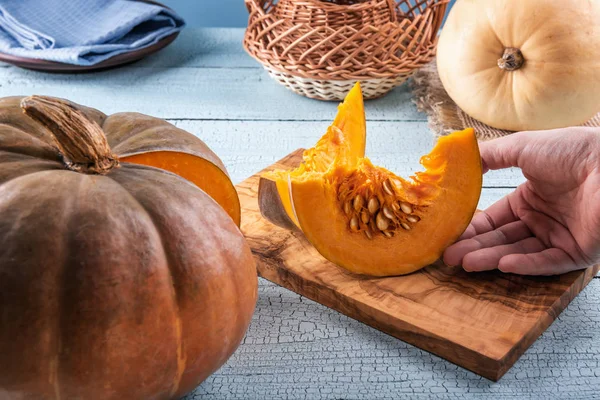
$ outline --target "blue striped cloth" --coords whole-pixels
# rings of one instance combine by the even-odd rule
[[[48,60],[83,66],[93,65],[119,54],[149,46],[181,29],[185,23],[177,14],[167,8],[136,1],[122,0],[9,0],[0,2],[0,52],[23,57]]]

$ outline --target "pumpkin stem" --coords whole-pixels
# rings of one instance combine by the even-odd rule
[[[119,166],[118,158],[112,152],[108,144],[107,139],[102,129],[96,122],[89,119],[83,112],[67,101],[55,98],[43,96],[31,96],[21,100],[21,108],[26,115],[49,129],[55,141],[57,147],[63,158],[66,168],[80,173],[105,175],[112,169]]]
[[[518,69],[522,67],[525,61],[522,52],[517,48],[509,47],[505,49],[502,58],[498,59],[497,63],[500,68],[506,71],[513,71]]]

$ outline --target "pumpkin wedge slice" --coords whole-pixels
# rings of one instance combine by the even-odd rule
[[[337,115],[333,123],[313,148],[306,150],[303,154],[303,163],[299,168],[293,171],[276,171],[265,173],[260,182],[259,199],[262,214],[273,223],[288,229],[299,226],[295,216],[290,195],[290,188],[289,183],[292,176],[299,176],[308,172],[327,172],[333,165],[346,164],[354,167],[364,155],[366,143],[366,122],[363,97],[360,83],[357,83],[339,107]],[[284,215],[278,212],[281,206],[285,211]]]
[[[482,186],[482,166],[477,142],[473,129],[468,129],[441,138],[431,153],[420,160],[425,170],[406,180],[383,168],[374,166],[367,158],[360,158],[355,166],[342,163],[333,166],[326,172],[310,172],[298,175],[290,174],[291,197],[300,228],[306,237],[323,256],[334,263],[354,273],[378,276],[387,276],[407,274],[433,263],[440,257],[444,249],[454,242],[466,229],[476,209]]]
[[[357,85],[349,94],[333,124],[315,147],[303,152],[303,163],[293,171],[276,171],[263,174],[259,187],[259,204],[262,215],[273,223],[287,229],[300,230],[325,258],[354,273],[378,276],[387,276],[408,274],[436,261],[445,249],[463,233],[471,219],[478,203],[482,185],[482,168],[478,145],[472,128],[441,138],[431,153],[420,160],[426,171],[416,173],[411,179],[404,179],[383,168],[375,166],[364,155],[366,140],[366,124],[360,86]]]

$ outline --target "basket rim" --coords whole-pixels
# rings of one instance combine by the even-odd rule
[[[252,3],[264,10],[264,3],[270,3],[269,12],[265,15],[270,15],[276,6],[281,3],[290,3],[294,4],[295,2],[310,3],[315,7],[312,8],[320,10],[335,12],[346,12],[363,11],[370,8],[373,8],[381,3],[387,3],[390,8],[390,10],[395,11],[401,0],[366,0],[361,3],[346,5],[335,4],[320,0],[279,0],[275,2],[274,0],[244,0],[245,4]],[[425,10],[433,7],[437,7],[445,4],[449,4],[452,0],[426,0],[427,4]],[[413,18],[418,15],[422,15],[422,12],[418,12],[415,16],[411,17],[404,15],[397,15],[398,19],[405,18]],[[421,11],[418,7],[417,10]]]
[[[325,11],[336,12],[342,12],[363,11],[377,6],[381,3],[387,3],[392,9],[395,8],[396,2],[395,0],[365,0],[360,3],[344,5],[332,3],[321,0],[300,0],[301,2],[306,3],[311,3],[313,6],[313,8]],[[297,1],[291,0],[280,0],[278,3],[287,2],[294,3]],[[266,0],[258,0],[263,2]]]

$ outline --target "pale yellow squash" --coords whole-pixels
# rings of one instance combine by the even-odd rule
[[[458,0],[448,16],[438,44],[437,64],[441,80],[450,97],[469,115],[493,127],[515,131],[549,129],[582,124],[600,111],[600,0]]]

